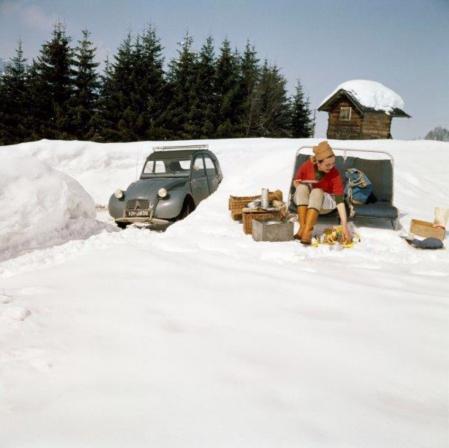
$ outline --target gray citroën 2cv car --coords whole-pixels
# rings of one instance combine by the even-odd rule
[[[130,224],[135,223],[153,228],[164,228],[174,221],[182,219],[195,209],[197,205],[215,191],[223,178],[220,166],[217,158],[205,145],[187,146],[156,147],[146,159],[139,180],[131,183],[125,191],[117,190],[111,197],[109,201],[109,212],[119,227],[123,228]]]

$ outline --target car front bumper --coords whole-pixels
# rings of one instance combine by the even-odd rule
[[[128,224],[134,224],[138,226],[144,227],[157,228],[162,228],[166,227],[171,224],[171,220],[162,219],[153,217],[123,217],[115,219],[115,223]]]

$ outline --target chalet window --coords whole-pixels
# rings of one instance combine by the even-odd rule
[[[339,118],[339,120],[344,121],[349,121],[351,120],[351,116],[352,108],[350,107],[343,107],[343,105],[340,109]]]

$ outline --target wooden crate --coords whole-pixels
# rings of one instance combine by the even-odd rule
[[[228,209],[230,210],[232,219],[237,220],[242,219],[242,210],[251,202],[259,199],[260,201],[261,195],[249,196],[236,196],[230,195],[228,202]],[[269,192],[269,201],[277,200],[282,202],[283,196],[282,191],[277,190],[273,192]]]
[[[414,219],[412,219],[410,226],[410,233],[426,238],[431,237],[439,239],[444,241],[445,235],[445,229],[440,227],[433,227],[433,223]]]
[[[231,210],[231,218],[236,221],[242,220],[242,211],[240,210]]]
[[[261,209],[256,209],[244,208],[242,211],[242,217],[244,233],[247,234],[252,234],[252,220],[255,219],[267,220],[270,219],[280,219],[280,210],[269,211]]]

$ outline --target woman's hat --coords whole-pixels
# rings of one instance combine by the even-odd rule
[[[329,157],[335,156],[334,155],[334,153],[330,145],[329,145],[327,141],[323,141],[318,144],[318,145],[313,147],[313,150],[316,160],[320,162]]]

